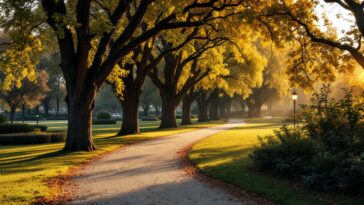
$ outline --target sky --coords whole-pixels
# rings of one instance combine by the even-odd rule
[[[346,31],[350,30],[350,26],[354,25],[353,24],[353,23],[349,21],[354,21],[354,17],[350,14],[350,12],[346,10],[337,4],[335,3],[322,3],[315,9],[319,17],[323,14],[327,15],[328,18],[332,24],[334,28],[336,28],[338,36],[342,36],[341,32],[342,30]],[[319,23],[323,31],[327,30],[326,29],[323,20],[321,19]],[[337,18],[338,13],[342,17],[338,18]]]

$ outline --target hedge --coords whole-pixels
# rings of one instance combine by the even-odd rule
[[[0,115],[0,124],[3,124],[7,122],[8,120],[7,116],[3,115]]]
[[[156,116],[151,116],[147,117],[142,117],[140,118],[142,122],[143,121],[157,121],[160,119]]]
[[[66,138],[66,136],[65,132],[36,132],[34,133],[26,133],[6,134],[0,134],[0,145],[19,145],[38,144],[49,143],[60,142],[64,142]]]
[[[0,134],[4,134],[21,133],[26,133],[38,131],[45,131],[47,130],[47,126],[42,125],[38,125],[20,124],[0,124]]]
[[[105,110],[102,110],[98,112],[97,115],[97,119],[100,120],[108,120],[112,118],[112,114],[109,112]]]
[[[97,120],[93,120],[92,124],[99,125],[112,124],[116,124],[117,122],[116,120],[110,119],[95,119]]]

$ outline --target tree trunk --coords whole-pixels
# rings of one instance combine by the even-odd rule
[[[162,101],[162,112],[160,128],[177,128],[178,126],[176,120],[176,108],[178,104],[178,99],[176,99],[177,97],[172,93],[170,93],[167,91],[160,90],[161,97]]]
[[[219,92],[215,91],[210,95],[208,102],[209,100],[209,120],[218,120],[220,119],[219,112],[219,103],[220,99],[219,98],[218,93]]]
[[[94,102],[96,94],[96,90],[90,86],[86,86],[81,90],[84,90],[84,96],[78,92],[74,92],[70,89],[68,89],[66,100],[68,105],[68,122],[67,137],[65,145],[64,150],[71,151],[92,151],[96,149],[92,139],[92,112],[94,108]]]
[[[204,91],[203,93],[199,94],[196,99],[197,101],[199,112],[198,118],[198,122],[207,122],[209,120],[208,117],[208,104],[207,95]]]
[[[188,93],[183,99],[182,114],[182,120],[181,125],[190,125],[192,124],[191,119],[191,109],[193,101],[194,101],[195,93],[191,92],[192,93]]]
[[[139,110],[139,103],[140,105],[139,97],[133,89],[132,91],[128,90],[130,91],[125,91],[124,96],[124,100],[121,101],[123,112],[123,116],[122,125],[118,135],[123,135],[136,134],[140,133],[138,120]]]
[[[218,120],[220,119],[219,112],[219,107],[218,103],[214,100],[213,101],[209,103],[209,120]]]

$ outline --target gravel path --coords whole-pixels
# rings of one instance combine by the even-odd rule
[[[241,202],[222,189],[208,185],[186,174],[179,160],[177,152],[189,145],[201,139],[226,130],[243,124],[242,120],[231,120],[226,124],[215,127],[201,129],[185,133],[182,133],[159,139],[131,145],[105,156],[105,157],[92,163],[85,168],[81,176],[75,177],[74,180],[78,187],[75,200],[70,204],[90,204],[147,205],[183,204],[184,205],[192,204],[211,205],[216,204],[221,205],[252,204],[252,201]]]

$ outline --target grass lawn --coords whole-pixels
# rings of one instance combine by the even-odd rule
[[[265,198],[272,200],[280,204],[291,205],[310,205],[331,204],[320,199],[321,195],[304,188],[298,188],[286,180],[256,171],[254,170],[252,161],[249,157],[249,154],[258,143],[257,135],[263,136],[271,133],[274,129],[279,128],[282,124],[282,118],[278,119],[252,119],[246,120],[247,124],[241,127],[236,128],[223,132],[202,140],[193,146],[188,156],[193,163],[203,172],[209,176],[219,179],[225,182],[230,183],[243,188]],[[364,202],[354,198],[337,195],[332,199],[339,204],[350,204],[354,205],[364,204]]]
[[[86,161],[90,158],[126,145],[131,143],[135,143],[141,141],[170,135],[182,132],[191,131],[195,129],[221,124],[222,121],[211,122],[203,124],[196,123],[190,126],[184,126],[178,129],[166,129],[162,130],[158,129],[159,121],[153,122],[141,122],[141,130],[144,134],[136,135],[132,135],[121,137],[113,137],[120,128],[120,122],[115,125],[93,125],[94,140],[98,149],[94,152],[79,152],[67,153],[60,151],[63,147],[63,143],[44,144],[38,145],[6,146],[0,146],[0,205],[15,204],[30,204],[38,197],[51,197],[53,192],[57,191],[48,188],[44,181],[51,178],[65,173],[72,167]],[[62,130],[66,130],[66,121],[47,121],[39,123],[49,126],[49,131]]]

